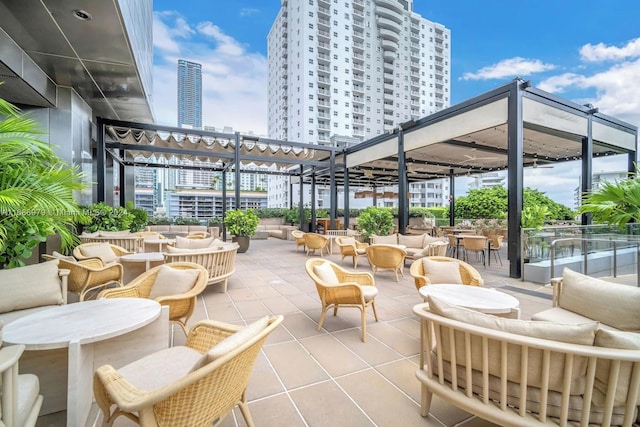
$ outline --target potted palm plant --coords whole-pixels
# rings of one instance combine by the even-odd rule
[[[0,100],[0,269],[25,265],[25,259],[30,258],[34,249],[50,235],[56,234],[60,236],[63,250],[77,243],[77,238],[73,231],[74,225],[80,216],[81,212],[73,193],[84,189],[83,176],[76,168],[71,168],[55,154],[49,144],[38,139],[40,133],[38,123],[4,100]]]
[[[227,231],[233,235],[233,241],[238,243],[239,245],[238,253],[243,253],[247,251],[249,246],[250,238],[255,232],[259,223],[259,219],[252,209],[248,209],[244,211],[240,209],[234,209],[236,210],[227,211],[224,220]]]

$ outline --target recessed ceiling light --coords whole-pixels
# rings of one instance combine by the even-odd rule
[[[79,9],[75,9],[74,11],[73,9],[73,16],[81,20],[87,21],[92,20],[92,16],[87,12],[83,10]]]

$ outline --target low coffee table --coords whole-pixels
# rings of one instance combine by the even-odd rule
[[[92,383],[94,371],[106,363],[118,368],[153,352],[169,347],[168,308],[150,299],[123,298],[95,300],[63,305],[31,314],[9,323],[3,329],[4,344],[24,344],[26,349],[20,361],[21,372],[35,373],[39,378],[41,391],[44,397],[42,415],[67,409],[67,426],[85,426],[92,404]]]
[[[423,286],[418,290],[425,299],[431,296],[439,298],[452,305],[456,305],[478,311],[484,313],[502,315],[506,317],[520,317],[519,301],[512,296],[494,289],[474,286],[455,284],[434,284]]]

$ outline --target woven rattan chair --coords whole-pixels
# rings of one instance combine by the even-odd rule
[[[165,239],[165,236],[164,236],[158,232],[152,231],[140,231],[135,234],[138,236],[143,237],[143,239]]]
[[[492,236],[490,243],[489,252],[489,257],[491,253],[494,253],[497,262],[499,260],[501,266],[502,264],[502,259],[501,261],[500,251],[504,237],[504,236],[495,234],[497,235]]]
[[[474,286],[483,286],[484,282],[480,274],[475,268],[463,261],[458,260],[454,258],[438,256],[432,256],[419,259],[413,262],[410,267],[410,274],[414,279],[416,288],[419,289],[423,286],[433,284],[427,275],[425,275],[423,260],[426,259],[442,262],[457,262],[460,274],[463,284]]]
[[[317,233],[305,233],[303,237],[305,242],[306,254],[308,255],[313,253],[317,250],[319,250],[321,258],[323,255],[323,251],[327,248],[329,243],[329,239],[325,236]]]
[[[465,261],[468,261],[468,257],[469,253],[476,253],[482,261],[483,265],[486,265],[486,252],[488,240],[485,236],[470,236],[466,235],[462,238],[462,242],[464,246],[465,254]]]
[[[131,281],[129,284],[123,287],[103,290],[98,296],[98,298],[150,298],[156,279],[161,268],[165,266],[180,270],[193,269],[201,270],[191,289],[183,293],[159,296],[153,299],[162,305],[169,306],[169,320],[180,325],[186,334],[188,333],[187,323],[195,308],[197,296],[207,287],[208,273],[206,269],[198,264],[185,262],[177,262],[162,265],[152,268]]]
[[[73,256],[78,260],[89,259],[94,257],[83,254],[83,249],[92,246],[102,245],[105,243],[95,242],[89,243],[83,243],[77,246],[73,251]],[[134,252],[131,252],[122,247],[113,244],[109,244],[110,247],[116,258],[125,255],[131,254]]]
[[[299,247],[302,246],[304,251],[306,249],[305,245],[305,241],[304,237],[305,233],[303,231],[299,230],[293,230],[292,229],[291,234],[295,239],[296,247],[296,251],[297,253]]]
[[[381,244],[375,244],[367,247],[367,258],[372,268],[374,275],[379,270],[391,270],[395,273],[396,281],[399,282],[398,272],[404,278],[404,260],[406,256],[406,251],[397,246]]]
[[[305,266],[307,273],[315,283],[322,307],[322,311],[317,330],[319,331],[322,327],[327,311],[333,306],[335,317],[339,307],[355,307],[361,310],[362,335],[361,340],[366,343],[366,308],[371,305],[376,322],[378,318],[375,305],[375,298],[377,291],[373,275],[367,272],[349,272],[332,262],[317,258],[307,259]],[[325,277],[316,267],[322,267],[326,262],[336,278],[337,283],[331,283],[334,279]]]
[[[193,352],[203,354],[219,343],[239,330],[240,326],[207,320],[199,322],[190,330],[185,347],[174,347],[155,353],[118,370],[107,364],[98,368],[94,376],[94,397],[104,416],[104,424],[110,426],[117,417],[123,415],[142,426],[178,426],[205,427],[223,420],[238,405],[248,427],[254,426],[246,399],[246,389],[257,357],[267,337],[283,321],[283,315],[270,318],[267,326],[254,336],[241,342],[220,356],[200,365],[200,359],[193,360]],[[191,359],[180,356],[187,354]],[[121,372],[129,374],[124,376]]]
[[[66,269],[70,271],[68,278],[68,292],[77,293],[80,301],[84,301],[88,292],[94,290],[110,285],[115,284],[120,287],[123,282],[123,268],[121,264],[117,263],[112,263],[105,266],[99,258],[90,258],[78,261],[74,261],[45,254],[41,256],[46,260],[59,260],[58,268],[62,269]]]
[[[341,263],[345,262],[344,261],[345,257],[351,257],[354,268],[357,268],[359,257],[367,257],[367,249],[370,245],[368,243],[364,243],[357,241],[354,237],[346,236],[340,236],[335,238],[336,243],[340,248],[342,258]]]

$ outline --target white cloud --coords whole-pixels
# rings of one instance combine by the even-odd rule
[[[172,126],[177,124],[177,59],[184,59],[202,64],[203,108],[203,125],[213,126],[219,129],[229,126],[239,132],[253,132],[260,135],[267,135],[267,103],[268,69],[266,56],[251,51],[211,22],[189,23],[181,16],[163,12],[155,14],[154,31],[154,46],[158,47],[154,62],[154,107],[157,123]]]
[[[583,60],[591,62],[612,60],[614,61],[640,57],[640,38],[635,39],[630,41],[622,47],[608,46],[603,43],[599,43],[595,45],[587,44],[580,48],[580,55]]]
[[[240,12],[240,16],[245,17],[243,16],[248,16],[259,13],[260,11],[259,9],[253,8],[242,8]]]
[[[466,73],[460,78],[463,80],[476,80],[503,79],[508,77],[523,76],[527,76],[536,73],[551,70],[556,67],[552,64],[546,64],[539,60],[532,60],[518,57],[505,59],[495,64],[482,68],[474,73]]]
[[[606,70],[589,75],[571,74],[565,74],[549,78],[540,83],[537,87],[550,92],[561,93],[573,88],[595,90],[595,95],[590,99],[581,99],[581,104],[588,102],[599,108],[600,112],[629,122],[635,125],[640,125],[640,87],[634,83],[640,73],[640,59],[636,60],[624,62],[615,65]]]

